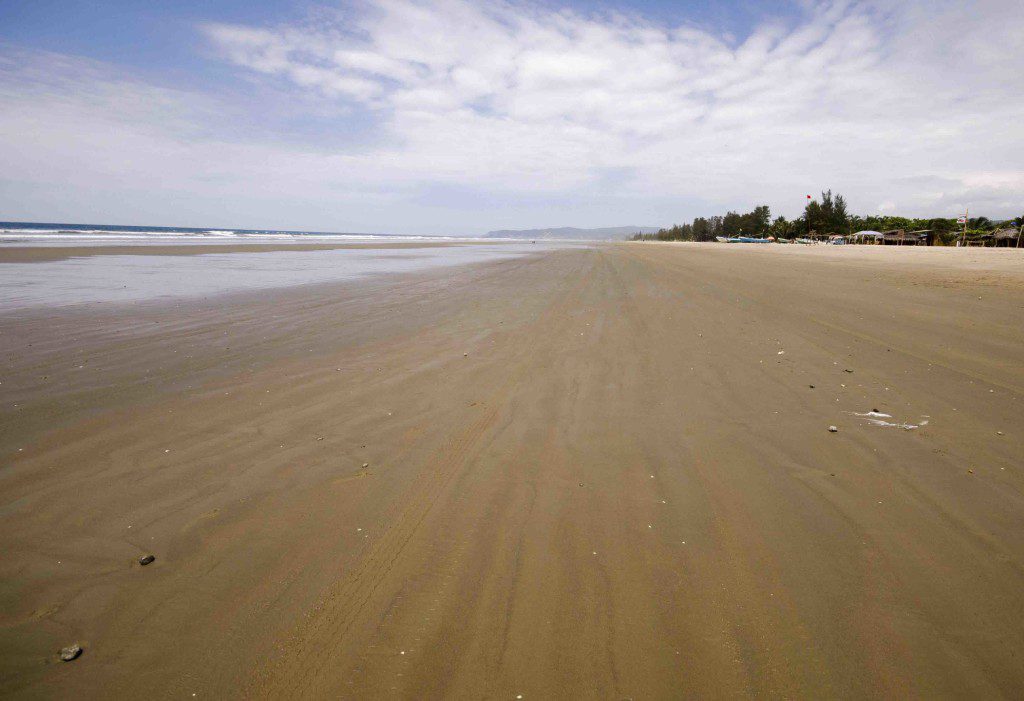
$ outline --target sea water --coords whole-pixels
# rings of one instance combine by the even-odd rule
[[[0,222],[0,246],[72,246],[95,245],[198,245],[214,243],[308,243],[386,241],[443,241],[474,240],[441,235],[431,236],[398,236],[394,235],[305,231],[235,229],[214,229],[179,227],[167,227],[18,222]]]
[[[434,268],[520,257],[557,247],[561,244],[492,243],[481,244],[387,248],[353,248],[322,250],[272,250],[256,252],[214,253],[175,255],[97,255],[52,261],[0,263],[0,312],[31,307],[58,306],[200,297],[221,293],[360,279],[375,275],[407,273]]]

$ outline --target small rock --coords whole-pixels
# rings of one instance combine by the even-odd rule
[[[975,473],[974,472],[974,470],[972,469],[968,469],[968,473],[971,474]]]
[[[82,652],[82,648],[77,643],[61,649],[60,654],[61,660],[67,662],[72,661],[79,657]]]
[[[828,428],[828,431],[833,433],[838,432],[838,428],[834,425],[830,425]]]
[[[369,466],[369,464],[367,463],[363,463],[362,465],[362,469],[367,469]]]
[[[464,353],[463,355],[464,357],[468,357],[468,353]]]
[[[141,566],[145,566],[155,561],[155,556],[151,554],[147,554],[139,559],[138,561]]]
[[[844,372],[853,374],[851,373],[855,372],[851,369],[845,369]]]
[[[584,484],[583,482],[579,482],[578,486],[583,488]]]
[[[810,389],[815,389],[815,385],[812,384],[810,385],[809,386]]]
[[[997,431],[995,435],[1002,436],[1004,435],[1002,431]]]

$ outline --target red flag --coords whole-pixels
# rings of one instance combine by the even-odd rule
[[[812,199],[812,196],[811,195],[807,195],[807,199]]]

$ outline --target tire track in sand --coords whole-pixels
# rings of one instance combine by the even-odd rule
[[[246,695],[276,698],[314,695],[322,671],[342,645],[346,635],[389,574],[405,548],[450,481],[467,463],[480,443],[480,438],[493,426],[499,411],[492,406],[466,428],[454,435],[428,464],[408,491],[413,497],[371,547],[358,564],[324,595],[306,620],[283,646],[283,654],[266,670],[257,676]]]
[[[352,628],[366,619],[369,603],[387,580],[406,547],[451,482],[487,444],[480,441],[493,427],[510,392],[528,371],[532,353],[527,353],[526,362],[519,362],[515,371],[507,372],[505,380],[482,404],[486,408],[477,419],[451,437],[425,465],[406,493],[411,495],[408,502],[387,526],[384,532],[360,559],[359,563],[326,592],[280,647],[280,654],[276,659],[257,669],[243,694],[244,698],[307,698],[327,694],[337,682],[338,667],[330,662],[344,659]],[[536,323],[540,325],[564,318],[588,283],[586,275],[578,275],[570,290],[547,309]],[[584,266],[592,268],[595,262],[591,259]]]

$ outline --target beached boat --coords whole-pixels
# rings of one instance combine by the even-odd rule
[[[720,242],[733,243],[769,243],[773,242],[773,239],[767,238],[742,237],[727,237],[717,236],[716,240]]]

